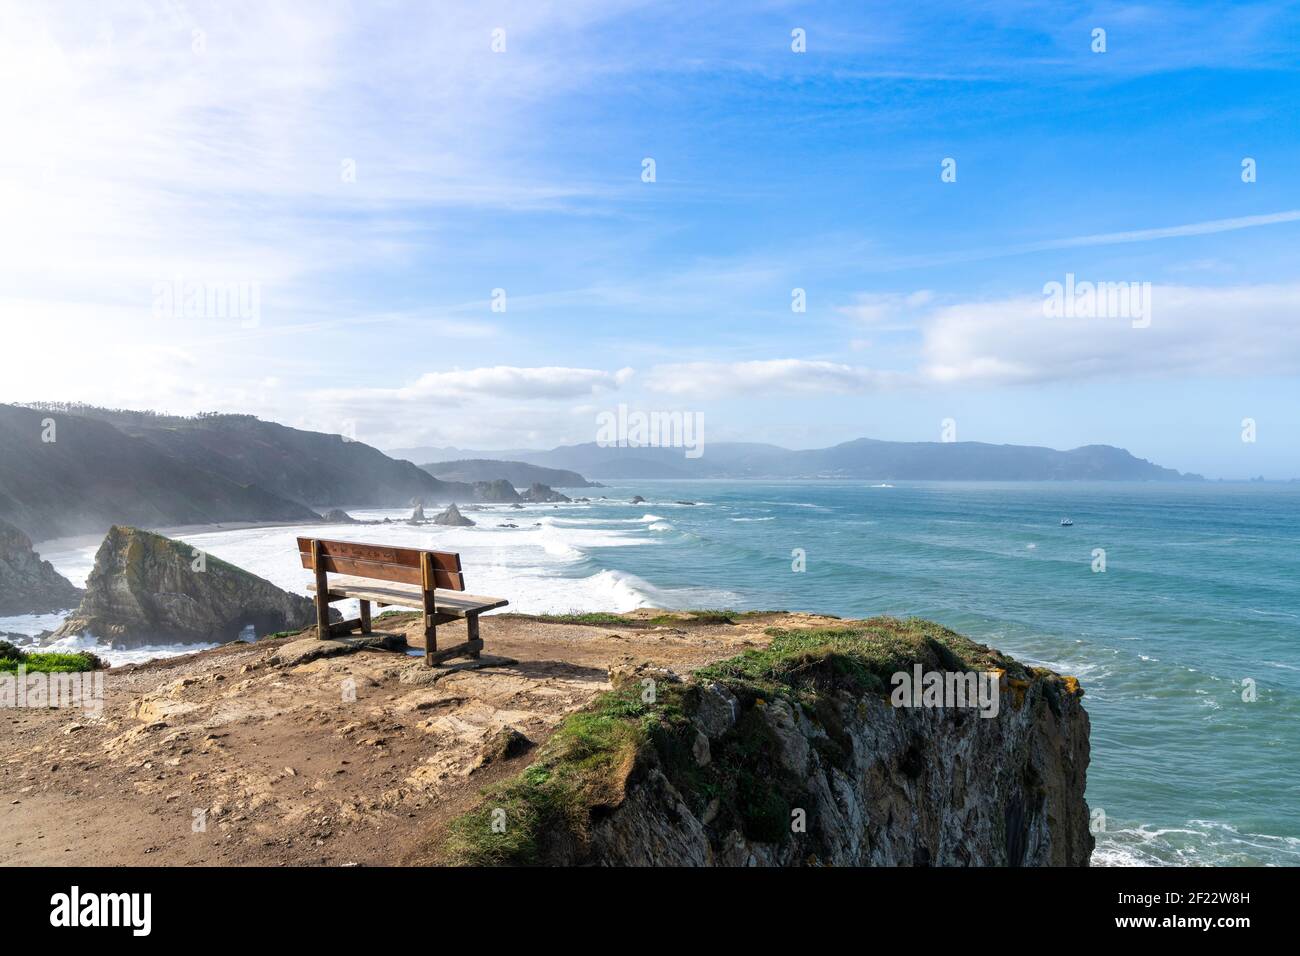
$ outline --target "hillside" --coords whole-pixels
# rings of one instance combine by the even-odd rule
[[[0,404],[0,515],[37,540],[85,532],[102,533],[113,523],[147,527],[234,521],[315,521],[318,509],[329,507],[405,507],[415,498],[426,501],[475,500],[473,486],[438,480],[409,462],[392,460],[374,448],[333,435],[299,430],[241,415],[216,415],[185,418],[74,406],[32,408]],[[48,418],[56,422],[55,442],[42,441],[42,421]]]
[[[504,478],[516,487],[528,487],[536,482],[553,488],[580,487],[597,487],[575,471],[549,468],[518,461],[509,461],[489,459],[463,459],[461,460],[437,462],[421,465],[422,469],[440,479],[457,482],[467,482],[490,481]]]
[[[93,409],[83,412],[109,422],[128,435],[144,439],[170,456],[244,484],[255,484],[275,494],[313,507],[343,506],[402,507],[419,498],[428,502],[472,498],[473,490],[465,483],[441,482],[408,461],[395,460],[368,445],[333,434],[301,430],[245,415],[216,415],[186,418]]]
[[[34,540],[83,533],[104,533],[114,522],[149,527],[229,521],[312,521],[317,514],[304,505],[173,458],[142,438],[129,436],[109,423],[92,418],[0,404],[0,517],[26,532]],[[55,420],[56,429],[53,442],[43,441],[43,419]]]

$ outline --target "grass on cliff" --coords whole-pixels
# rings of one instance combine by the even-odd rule
[[[926,671],[976,671],[1006,670],[1013,679],[1026,679],[1027,673],[1020,663],[936,623],[917,618],[903,620],[879,617],[838,626],[809,629],[768,629],[772,642],[764,648],[746,651],[738,657],[707,666],[696,673],[696,679],[722,681],[746,696],[802,696],[808,692],[823,692],[841,687],[854,692],[888,692],[892,675],[920,663]]]
[[[83,653],[53,653],[31,652],[18,657],[8,656],[0,656],[0,672],[16,672],[20,665],[24,666],[28,673],[44,673],[77,672],[94,670],[97,662],[91,655]]]
[[[456,865],[531,865],[544,862],[551,852],[563,852],[565,844],[582,840],[593,808],[616,806],[622,799],[624,781],[634,765],[638,752],[661,724],[685,724],[687,719],[682,703],[682,685],[659,682],[653,703],[644,702],[642,684],[630,681],[596,698],[591,704],[566,718],[540,751],[535,762],[515,778],[485,790],[481,805],[453,822],[446,848],[447,861]],[[545,846],[547,839],[562,845]]]
[[[792,779],[781,768],[765,711],[779,696],[815,710],[829,734],[819,745],[823,758],[838,766],[848,755],[829,695],[840,688],[855,693],[888,692],[890,675],[919,663],[927,670],[1006,670],[1013,679],[1029,676],[1021,664],[939,625],[919,619],[875,618],[842,626],[802,630],[770,629],[771,645],[704,668],[682,685],[659,681],[655,703],[644,703],[640,681],[627,681],[566,718],[532,764],[518,776],[485,790],[481,804],[452,823],[444,854],[446,862],[461,865],[526,865],[580,859],[592,820],[621,801],[624,786],[640,758],[655,761],[698,815],[716,800],[714,826],[724,831],[734,826],[756,841],[781,842],[789,838],[790,807],[801,806],[807,781]],[[699,768],[690,750],[696,732],[690,720],[702,680],[722,683],[740,698],[744,709],[734,729],[712,745],[712,761]]]

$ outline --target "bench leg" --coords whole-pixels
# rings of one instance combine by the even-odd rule
[[[475,642],[480,642],[479,623],[479,614],[468,615],[466,620],[467,626],[467,637],[472,647]],[[472,658],[479,659],[482,651],[475,649],[468,655]]]
[[[367,600],[361,600],[359,616],[360,628],[361,633],[368,634],[372,632],[371,617],[371,603]]]
[[[316,586],[315,599],[317,614],[317,621],[318,639],[323,640],[329,639],[331,635],[330,622],[330,613],[327,574],[323,566],[322,549],[319,539],[311,541],[314,576]]]
[[[434,658],[437,650],[437,628],[435,616],[426,612],[424,617],[425,661],[426,666],[433,666],[436,662]]]

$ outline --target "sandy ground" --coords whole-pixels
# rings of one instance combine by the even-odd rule
[[[367,865],[423,862],[445,822],[472,805],[481,787],[528,764],[532,752],[508,760],[482,762],[490,741],[506,726],[542,743],[562,717],[608,687],[609,669],[649,662],[683,673],[765,642],[764,627],[826,623],[807,615],[772,615],[728,625],[649,627],[634,623],[658,612],[627,614],[628,626],[553,624],[518,615],[490,615],[481,624],[486,645],[481,661],[431,669],[403,651],[367,649],[308,660],[320,644],[291,637],[108,670],[104,707],[98,716],[65,709],[0,709],[0,865]],[[376,629],[405,636],[413,650],[423,646],[413,616],[378,620]],[[438,628],[442,647],[464,641],[463,624]]]

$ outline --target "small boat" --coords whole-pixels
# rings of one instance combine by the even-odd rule
[[[1060,522],[1061,527],[1068,527],[1073,526],[1074,523],[1072,519],[1068,517],[1063,517]]]

